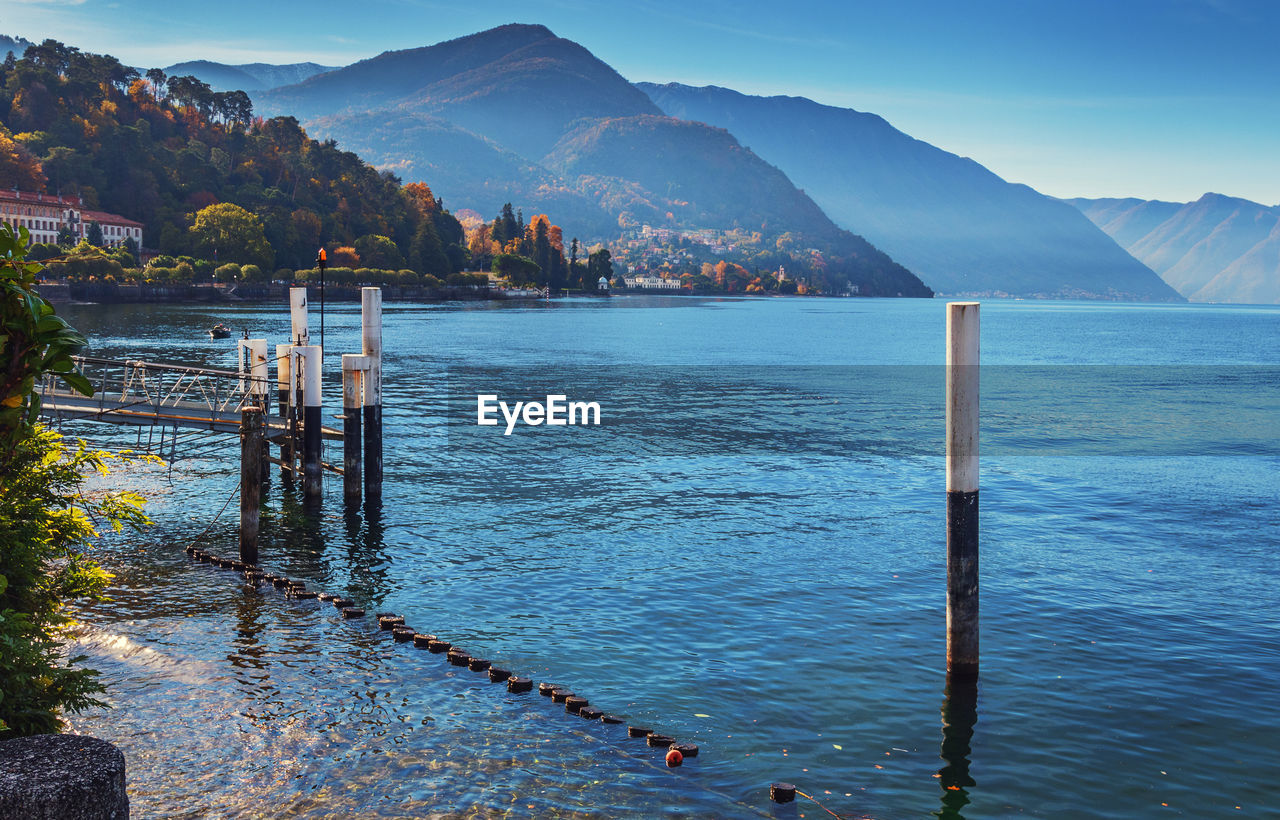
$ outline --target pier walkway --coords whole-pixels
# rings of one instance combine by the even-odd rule
[[[94,387],[94,395],[88,398],[72,390],[50,373],[40,387],[41,413],[55,419],[90,419],[116,424],[190,428],[228,434],[240,434],[243,409],[256,406],[266,411],[269,386],[266,381],[235,371],[132,360],[120,361],[89,357],[75,357],[76,365]],[[264,414],[264,437],[272,441],[282,440],[291,432],[289,419]],[[321,426],[321,438],[340,442],[344,436],[341,430]]]

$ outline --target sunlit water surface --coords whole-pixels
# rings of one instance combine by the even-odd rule
[[[983,306],[982,675],[976,695],[944,703],[943,303],[911,300],[706,300],[632,297],[529,304],[387,304],[385,323],[385,491],[382,511],[344,508],[340,480],[329,476],[322,510],[309,513],[276,475],[267,490],[261,563],[437,634],[522,675],[567,685],[605,710],[702,747],[678,770],[618,727],[584,722],[535,694],[519,695],[318,604],[244,586],[233,573],[190,562],[181,549],[194,540],[227,556],[236,552],[238,449],[231,439],[164,435],[169,467],[128,468],[112,482],[146,492],[156,524],[143,534],[108,538],[99,556],[116,576],[110,602],[87,609],[80,649],[103,674],[112,708],[76,716],[75,729],[116,742],[126,753],[135,816],[828,816],[813,802],[775,807],[768,784],[787,780],[840,816],[877,817],[1260,816],[1277,811],[1280,552],[1279,309],[987,301]],[[216,321],[283,343],[289,322],[286,306],[69,306],[60,311],[92,338],[93,354],[231,367],[235,341],[211,341],[203,331]],[[602,403],[603,426],[503,429],[473,424],[477,392],[520,401],[554,392]],[[358,306],[327,305],[326,422],[339,410],[338,353],[359,352]],[[79,422],[63,429],[112,447],[162,446],[161,433]]]

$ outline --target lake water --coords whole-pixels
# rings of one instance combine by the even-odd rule
[[[237,445],[183,435],[171,467],[128,469],[114,481],[147,492],[156,525],[141,536],[107,538],[101,558],[116,576],[111,602],[87,610],[81,648],[104,676],[114,708],[80,715],[73,724],[125,749],[135,815],[778,817],[1004,817],[1277,816],[1280,658],[1280,308],[985,301],[982,308],[983,456],[981,480],[982,672],[976,693],[945,695],[945,560],[941,301],[630,297],[539,302],[385,306],[385,490],[382,510],[344,509],[340,480],[330,476],[318,514],[274,476],[265,502],[261,564],[437,634],[522,675],[566,685],[606,711],[701,747],[679,770],[617,727],[583,721],[534,693],[521,696],[321,605],[244,587],[233,573],[190,562],[181,549],[195,540],[226,556],[235,553]],[[235,341],[210,341],[203,330],[218,320],[278,344],[289,334],[287,306],[68,306],[60,311],[91,338],[94,355],[233,366]],[[476,427],[477,393],[521,401],[557,393],[602,404],[601,427]],[[327,306],[326,422],[339,410],[338,353],[359,351],[358,305]],[[116,448],[158,443],[160,435],[80,422],[63,429]],[[790,781],[811,798],[779,808],[767,794],[771,781]]]

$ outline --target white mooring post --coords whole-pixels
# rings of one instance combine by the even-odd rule
[[[362,397],[367,371],[367,357],[362,355],[344,354],[342,358],[343,386],[343,412],[344,498],[349,502],[358,502],[361,497],[361,433]]]
[[[276,349],[277,383],[278,413],[280,417],[286,418],[291,403],[290,398],[293,382],[291,363],[292,357],[292,344],[277,344]]]
[[[307,298],[307,291],[305,287],[290,287],[291,344],[299,346],[305,346],[310,345],[308,323]]]
[[[296,355],[292,344],[281,344],[276,346],[277,384],[279,416],[285,421],[285,430],[279,441],[281,475],[290,481],[293,477],[292,469],[296,453],[294,437],[295,433],[294,417],[296,401],[296,377],[293,366]]]
[[[377,503],[381,501],[383,472],[381,370],[382,344],[382,295],[379,287],[363,287],[362,292],[362,353],[367,359],[363,390],[364,430],[364,476],[366,501]]]
[[[269,406],[269,376],[268,345],[265,339],[241,340],[238,344],[247,351],[247,369],[242,358],[242,373],[246,368],[251,381],[251,388],[252,404],[257,407],[262,415],[261,424],[264,429],[258,437],[262,451],[262,457],[260,461],[261,479],[264,486],[269,479],[269,445],[265,430],[265,419]]]
[[[308,345],[299,348],[303,381],[303,488],[305,497],[318,498],[322,493],[322,481],[321,446],[322,442],[321,383],[321,349],[315,345]]]
[[[947,667],[949,676],[957,678],[977,678],[979,664],[979,503],[978,499],[979,389],[979,302],[956,302],[947,304],[946,398],[947,580]]]

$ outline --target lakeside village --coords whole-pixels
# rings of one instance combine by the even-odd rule
[[[267,275],[255,264],[218,263],[216,247],[210,259],[167,255],[143,245],[143,224],[124,216],[85,207],[82,198],[13,189],[0,190],[0,222],[29,229],[33,245],[32,258],[50,263],[44,290],[50,298],[109,298],[135,296],[144,284],[161,295],[174,295],[175,286],[206,287],[209,298],[235,295],[240,284],[240,298],[251,297],[265,285],[315,281],[320,271],[278,269]],[[742,266],[722,259],[714,264],[703,259],[737,252],[740,245],[760,243],[760,236],[741,231],[685,230],[644,225],[627,230],[607,248],[602,243],[583,250],[587,264],[578,264],[578,240],[573,240],[567,267],[584,268],[579,276],[565,276],[561,292],[607,293],[621,289],[673,293],[725,293],[806,295],[808,284],[788,277],[784,265],[767,272],[749,272]],[[547,296],[546,284],[517,253],[507,254],[490,239],[490,226],[471,211],[459,214],[474,256],[494,259],[490,271],[465,271],[440,278],[403,269],[376,269],[361,265],[359,248],[329,248],[328,283],[335,285],[402,285],[451,290],[485,291],[510,298]],[[536,246],[538,239],[540,215],[527,227]],[[558,227],[548,225],[550,242],[562,244]],[[849,295],[857,295],[857,285],[849,285]]]

